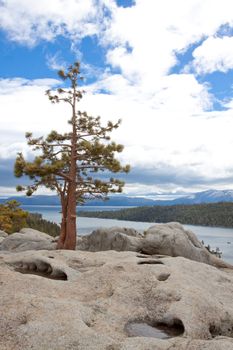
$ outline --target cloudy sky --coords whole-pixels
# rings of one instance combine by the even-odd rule
[[[70,116],[67,107],[51,105],[44,94],[45,89],[59,87],[56,71],[77,60],[81,61],[85,84],[86,94],[79,107],[95,115],[101,115],[104,121],[122,119],[122,125],[113,136],[115,140],[125,145],[125,150],[120,156],[122,161],[131,164],[133,170],[126,178],[125,193],[132,195],[175,194],[187,193],[211,189],[233,189],[233,0],[40,0],[0,0],[0,195],[15,194],[14,186],[20,181],[13,178],[13,164],[18,150],[30,157],[24,138],[25,131],[32,131],[37,135],[43,135],[54,129],[61,131],[67,129],[66,121]]]

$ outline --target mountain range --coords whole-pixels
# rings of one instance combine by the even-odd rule
[[[194,204],[208,203],[229,202],[233,202],[233,190],[208,190],[191,194],[171,200],[157,200],[149,199],[145,197],[133,197],[121,195],[122,196],[110,196],[109,200],[105,201],[97,200],[87,201],[85,205],[92,206],[146,206],[161,205],[159,206],[168,205],[175,205],[179,204],[183,205]],[[23,205],[60,205],[58,196],[39,195],[35,195],[30,197],[23,196],[19,196],[4,198],[0,198],[0,203],[10,200],[15,199]]]

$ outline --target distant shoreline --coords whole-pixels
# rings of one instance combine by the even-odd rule
[[[94,206],[83,206],[77,207],[77,215],[80,217],[84,217],[104,219],[113,219],[127,221],[156,223],[179,222],[184,225],[188,225],[218,228],[233,228],[233,203],[210,203],[206,204],[183,205],[161,206],[146,206],[142,207],[136,206],[108,206],[104,205]],[[36,212],[40,213],[40,209],[54,210],[58,211],[61,210],[61,206],[57,205],[45,205],[40,204],[26,205],[22,204],[22,208],[29,211],[33,208],[32,212]]]
[[[206,204],[184,205],[160,206],[152,206],[128,208],[113,211],[109,210],[107,211],[103,210],[99,211],[82,211],[78,214],[82,217],[86,217],[121,220],[128,221],[144,222],[159,223],[178,222],[184,225],[190,225],[207,227],[233,228],[233,203],[210,203]]]

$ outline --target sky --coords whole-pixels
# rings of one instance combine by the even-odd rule
[[[25,141],[25,131],[32,131],[35,136],[45,135],[53,129],[60,131],[68,130],[69,109],[64,105],[51,105],[45,95],[45,90],[58,88],[62,84],[57,76],[57,70],[66,67],[75,61],[80,61],[86,95],[80,103],[80,108],[95,116],[100,115],[103,121],[123,119],[120,127],[111,137],[126,147],[119,158],[123,163],[131,165],[132,171],[123,177],[126,183],[124,193],[133,196],[147,196],[156,198],[157,193],[166,197],[213,189],[233,189],[233,0],[62,0],[0,0],[0,196],[15,195],[15,186],[21,181],[13,176],[13,165],[18,151],[30,158],[32,154]]]

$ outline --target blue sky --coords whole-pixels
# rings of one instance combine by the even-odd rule
[[[122,162],[131,164],[133,170],[125,179],[126,183],[125,192],[130,195],[172,194],[189,193],[213,188],[226,189],[233,187],[233,159],[231,155],[233,147],[233,4],[231,0],[202,0],[156,0],[84,0],[56,0],[35,2],[31,0],[0,0],[0,173],[0,195],[14,194],[17,181],[13,176],[13,165],[17,152],[21,151],[28,157],[33,156],[24,141],[24,132],[30,130],[39,135],[45,134],[55,127],[59,130],[65,130],[68,117],[65,106],[57,107],[51,106],[44,95],[45,89],[57,87],[58,83],[56,71],[79,59],[85,79],[84,83],[87,93],[80,105],[80,109],[85,109],[94,115],[101,115],[104,120],[122,118],[122,125],[113,136],[115,140],[126,145],[121,157]]]

